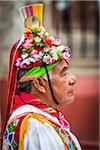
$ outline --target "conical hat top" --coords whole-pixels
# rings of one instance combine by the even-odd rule
[[[19,8],[19,11],[23,21],[24,21],[25,25],[25,27],[29,28],[30,26],[31,28],[33,23],[32,22],[37,20],[39,23],[40,28],[42,25],[42,18],[43,8],[43,4],[29,4],[31,5],[27,5],[23,7]]]

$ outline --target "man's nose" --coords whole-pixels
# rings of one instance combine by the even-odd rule
[[[76,82],[76,76],[70,72],[68,72],[69,78],[69,83],[70,85],[74,85]]]

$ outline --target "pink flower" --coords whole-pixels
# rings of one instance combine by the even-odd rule
[[[44,47],[43,51],[44,49],[44,52],[50,52],[50,48],[48,47]]]
[[[22,61],[19,66],[22,68],[23,68],[24,64]]]
[[[55,61],[56,60],[52,57],[50,57],[48,61],[50,63],[48,64],[53,64]]]
[[[32,45],[31,43],[26,43],[22,44],[23,47],[27,49],[29,49],[33,46]]]
[[[22,61],[22,58],[20,57],[16,60],[21,61]]]
[[[21,65],[20,64],[22,60],[21,56],[20,58],[17,59],[16,65],[17,67]]]
[[[38,54],[38,51],[37,50],[33,50],[32,52],[32,56],[35,56],[33,55]]]
[[[38,36],[42,36],[44,32],[42,31],[37,33]]]
[[[32,45],[33,40],[31,39],[28,39],[24,40],[24,41],[22,45],[24,48],[29,49],[33,46]]]
[[[62,55],[63,59],[65,59],[65,60],[69,58],[70,56],[71,55],[67,52],[64,52]]]
[[[69,47],[67,46],[65,46],[64,51],[67,51],[65,52],[69,51]]]

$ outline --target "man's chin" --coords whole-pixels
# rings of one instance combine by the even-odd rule
[[[69,104],[70,104],[74,102],[75,98],[74,94],[73,96],[70,97],[61,102],[60,105],[66,104],[64,105]]]
[[[73,103],[75,99],[75,96],[71,97],[69,102],[67,103],[69,104]]]

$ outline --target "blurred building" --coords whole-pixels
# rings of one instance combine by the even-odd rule
[[[72,104],[68,106],[63,106],[59,108],[66,116],[72,127],[72,131],[76,133],[84,150],[99,150],[99,98],[98,83],[99,79],[98,74],[98,69],[99,47],[99,1],[78,1],[62,0],[60,1],[41,1],[44,5],[44,24],[46,28],[50,33],[56,37],[60,37],[64,44],[68,44],[72,49],[72,57],[71,71],[77,76],[78,80],[76,87],[76,101]],[[1,108],[2,128],[5,121],[6,107],[7,85],[7,79],[9,64],[9,58],[10,50],[12,46],[21,36],[23,32],[24,26],[18,11],[18,8],[27,4],[32,3],[32,1],[0,1],[0,60],[0,65],[1,63],[0,72],[0,95],[1,99],[0,104],[1,104]]]

